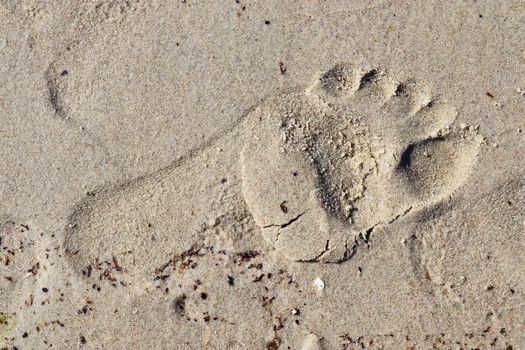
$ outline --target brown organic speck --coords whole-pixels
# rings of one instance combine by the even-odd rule
[[[287,69],[284,63],[283,62],[279,62],[279,68],[281,75],[284,75],[286,73]]]
[[[280,338],[276,337],[274,337],[271,341],[267,343],[266,348],[266,350],[277,350],[279,347],[281,343],[281,342]]]

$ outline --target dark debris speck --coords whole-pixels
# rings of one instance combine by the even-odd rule
[[[227,278],[228,280],[228,284],[231,286],[235,285],[234,284],[234,278],[232,276],[228,275]]]

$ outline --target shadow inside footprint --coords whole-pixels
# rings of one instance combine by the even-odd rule
[[[415,145],[411,144],[406,149],[401,155],[399,163],[399,167],[400,169],[409,170],[412,164],[412,158],[415,147]]]
[[[409,145],[401,155],[396,171],[401,180],[414,196],[430,204],[437,201],[456,190],[468,178],[475,160],[479,145],[480,139],[468,140],[452,136],[431,138]]]

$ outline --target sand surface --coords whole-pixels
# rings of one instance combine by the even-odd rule
[[[278,1],[0,0],[0,349],[506,349],[525,349],[525,5],[518,1]]]

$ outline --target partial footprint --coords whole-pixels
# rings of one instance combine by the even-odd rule
[[[340,262],[350,257],[358,244],[366,241],[370,233],[377,225],[390,223],[411,211],[429,206],[449,195],[467,179],[476,157],[481,138],[450,126],[456,115],[454,110],[438,99],[433,99],[427,89],[412,81],[400,82],[379,69],[362,72],[350,65],[342,64],[332,68],[305,91],[295,92],[268,99],[248,117],[245,134],[246,138],[241,156],[243,191],[247,204],[264,236],[275,248],[294,261]]]
[[[479,320],[489,313],[496,313],[495,317],[501,317],[497,313],[507,310],[512,316],[525,288],[525,260],[522,252],[525,241],[525,184],[522,177],[499,184],[475,196],[471,195],[457,198],[429,212],[421,212],[420,218],[411,225],[405,226],[410,235],[405,241],[409,258],[419,284],[433,293],[444,297],[444,301],[458,307],[464,312],[463,319]],[[519,321],[525,322],[522,316]]]
[[[78,205],[69,220],[66,235],[65,245],[71,264],[78,273],[96,283],[106,282],[116,286],[133,284],[142,290],[158,276],[156,271],[176,256],[187,254],[203,245],[207,237],[217,235],[223,238],[225,230],[246,234],[250,230],[246,228],[248,215],[239,192],[240,184],[233,168],[237,154],[226,149],[209,148],[192,158],[186,159],[164,170],[122,185],[93,192]]]

